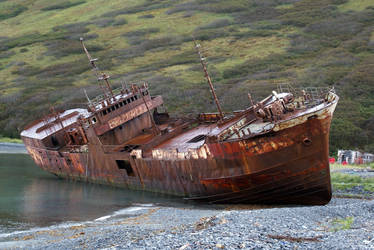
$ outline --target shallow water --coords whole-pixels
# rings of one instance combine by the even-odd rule
[[[111,215],[122,214],[117,211],[126,211],[130,212],[138,207],[158,205],[179,206],[184,206],[182,199],[178,198],[162,196],[147,192],[140,192],[106,186],[63,180],[43,171],[36,166],[28,155],[24,154],[0,154],[0,233],[7,233],[15,231],[26,230],[35,227],[42,227],[59,224],[67,222],[75,222],[88,221],[98,219],[104,219]]]
[[[10,154],[10,153],[14,154],[18,154],[27,153],[26,147],[22,144],[14,143],[6,143],[0,142],[0,153],[6,153]]]

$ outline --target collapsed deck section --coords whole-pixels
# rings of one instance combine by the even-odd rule
[[[82,131],[77,131],[77,124],[81,121],[90,117],[91,113],[86,109],[72,109],[61,112],[54,112],[48,116],[47,116],[42,119],[37,120],[30,124],[21,132],[21,136],[26,146],[30,146],[37,148],[45,148],[49,149],[56,150],[60,149],[65,146],[67,141],[74,141],[74,143],[84,144],[86,139],[81,136]]]

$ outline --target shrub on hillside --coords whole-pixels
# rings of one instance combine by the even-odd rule
[[[117,19],[111,18],[101,18],[99,19],[94,19],[91,23],[97,26],[97,27],[104,28],[110,26],[121,25],[120,23],[118,24],[116,20]],[[122,19],[126,22],[124,23],[127,23],[126,20]]]
[[[280,15],[280,11],[276,9],[268,7],[259,7],[255,8],[251,8],[246,11],[243,11],[238,13],[234,15],[235,17],[235,22],[241,24],[246,24],[258,21],[267,20],[271,20],[276,18]]]
[[[80,37],[84,37],[86,40],[91,39],[97,38],[97,34],[85,34],[90,31],[88,27],[86,26],[92,24],[89,22],[76,22],[78,23],[74,23],[56,26],[51,29],[55,32],[63,34],[61,39],[74,40],[79,40]]]
[[[115,20],[112,25],[115,26],[121,26],[128,23],[126,19],[125,18],[122,18]]]
[[[0,52],[0,59],[7,58],[11,57],[11,56],[15,55],[15,52],[13,51],[3,51],[5,52]]]
[[[27,10],[27,7],[23,6],[24,5],[9,3],[11,4],[9,4],[6,3],[1,6],[0,7],[0,21],[3,20],[14,17],[18,16],[18,15]]]
[[[89,32],[89,28],[85,27],[90,24],[92,24],[89,22],[75,22],[77,23],[72,23],[63,25],[59,25],[52,28],[53,31],[56,32],[60,33],[77,34],[83,34]]]
[[[40,10],[45,11],[57,10],[66,9],[75,6],[80,5],[85,3],[85,1],[78,1],[74,2],[66,1],[68,2],[64,2],[57,4],[51,5],[43,8]]]
[[[304,27],[309,24],[320,21],[320,20],[334,16],[338,11],[336,6],[331,5],[333,1],[329,0],[305,0],[294,3],[293,8],[288,9],[283,11],[283,14],[279,17],[284,24],[297,26],[300,27]]]
[[[332,120],[330,136],[330,140],[333,142],[331,146],[331,152],[335,152],[339,149],[358,148],[362,146],[365,142],[367,137],[364,132],[364,131],[354,124],[344,119],[338,118],[336,117]]]
[[[129,14],[133,14],[141,12],[143,12],[151,10],[160,9],[169,7],[172,3],[169,1],[145,1],[147,2],[140,4],[142,5],[138,5],[131,7],[126,7],[122,9],[117,10],[104,13],[101,17],[115,17],[120,15]]]
[[[154,15],[150,14],[146,14],[148,15],[143,15],[138,17],[138,18],[143,19],[149,19],[154,18]]]
[[[208,24],[202,25],[195,29],[196,30],[213,29],[219,28],[231,25],[231,24],[230,20],[226,19],[217,19]]]
[[[305,30],[307,33],[311,33],[315,34],[319,36],[324,36],[329,38],[334,37],[335,39],[344,40],[348,39],[362,30],[362,24],[355,21],[350,17],[346,14],[335,18],[330,18],[317,22],[311,24],[307,26]]]
[[[291,38],[290,45],[290,47],[286,50],[290,53],[301,55],[304,55],[318,52],[319,51],[323,48],[321,41],[312,36],[301,34],[302,35],[297,34],[295,35],[290,35],[289,38]]]
[[[229,13],[240,12],[252,6],[252,1],[247,1],[249,2],[237,0],[229,1],[206,0],[190,0],[190,1],[176,5],[165,12],[170,15],[176,13],[183,12],[200,11],[204,11],[216,13]]]
[[[157,33],[161,30],[158,28],[149,28],[145,29],[141,29],[128,32],[123,34],[123,36],[128,37],[140,36],[144,36],[151,33]]]
[[[251,30],[243,32],[233,32],[233,36],[238,39],[248,38],[255,37],[266,37],[274,35],[277,33],[271,30],[263,30],[257,29],[259,30]]]
[[[43,35],[39,33],[35,32],[35,33],[23,35],[18,37],[5,39],[0,43],[0,51],[4,51],[17,47],[21,47],[40,42],[48,41],[49,40],[60,39],[64,37],[63,33],[56,32],[44,34]]]
[[[368,28],[357,34],[352,38],[346,41],[342,44],[342,47],[353,53],[372,52],[374,51],[374,41],[371,41],[371,30],[372,29]]]
[[[242,64],[241,64],[230,69],[225,70],[223,73],[223,79],[231,79],[240,77],[245,76],[251,74],[267,71],[268,72],[278,72],[284,70],[288,66],[294,64],[293,59],[291,55],[273,54],[269,56],[261,59],[251,59]]]
[[[44,55],[51,56],[58,58],[75,54],[84,54],[84,52],[81,44],[79,40],[75,40],[57,40],[49,41],[44,43],[48,50],[44,54]],[[103,50],[104,48],[98,45],[89,45],[88,48],[90,52],[95,52]]]

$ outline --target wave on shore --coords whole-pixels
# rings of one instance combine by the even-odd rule
[[[132,206],[118,210],[109,215],[103,216],[96,219],[87,221],[79,222],[65,222],[58,224],[45,227],[34,227],[27,230],[23,230],[15,231],[7,233],[0,233],[0,247],[2,243],[2,239],[19,235],[23,235],[27,234],[34,233],[41,231],[51,231],[61,229],[67,229],[77,227],[86,226],[98,223],[102,223],[106,222],[109,223],[114,220],[119,219],[123,217],[134,216],[145,213],[147,211],[140,211],[143,210],[148,210],[154,207],[153,204],[137,204],[136,206]]]

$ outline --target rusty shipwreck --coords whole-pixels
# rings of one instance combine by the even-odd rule
[[[333,90],[304,89],[300,91],[292,90],[273,92],[267,98],[251,105],[245,109],[227,114],[223,114],[200,52],[201,62],[218,109],[218,113],[207,113],[199,114],[196,119],[172,118],[165,112],[159,112],[163,102],[162,96],[151,96],[146,83],[112,90],[107,75],[99,70],[82,42],[83,47],[93,68],[102,84],[104,95],[88,101],[87,107],[53,112],[49,115],[28,125],[21,133],[21,137],[34,161],[43,169],[60,177],[169,194],[206,202],[223,203],[282,203],[305,204],[327,204],[331,198],[330,172],[328,159],[329,131],[332,115],[339,99]]]

